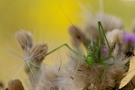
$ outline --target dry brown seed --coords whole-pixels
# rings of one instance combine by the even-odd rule
[[[27,52],[28,49],[32,47],[33,43],[32,42],[32,37],[31,33],[23,30],[20,31],[16,33],[16,37],[23,50]]]
[[[4,86],[4,85],[1,81],[0,83],[0,88],[3,88]]]
[[[7,88],[3,89],[6,90],[10,90]]]
[[[24,90],[24,88],[21,81],[18,79],[14,79],[16,80],[11,80],[8,84],[9,88],[8,86],[8,90]]]
[[[81,31],[78,27],[74,26],[70,26],[69,29],[69,33],[72,39],[72,42],[73,46],[78,47],[79,46],[81,42],[87,47],[89,42],[89,41],[85,36],[83,33],[82,31],[81,33]]]

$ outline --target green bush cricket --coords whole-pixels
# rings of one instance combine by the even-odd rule
[[[96,63],[102,64],[104,67],[104,71],[102,76],[103,78],[106,72],[107,67],[108,67],[107,63],[103,62],[111,58],[115,58],[111,55],[111,52],[109,44],[107,39],[102,25],[100,21],[98,22],[98,26],[99,30],[98,28],[98,33],[99,39],[98,44],[97,46],[94,42],[94,39],[92,38],[87,50],[87,55],[85,56],[82,55],[76,51],[71,48],[68,44],[64,44],[51,51],[46,54],[46,56],[50,54],[64,46],[71,50],[72,52],[80,58],[83,59],[85,59],[85,62],[90,66],[94,65]],[[103,57],[102,59],[101,55],[102,57],[102,46],[103,48],[102,44],[103,40],[102,39],[102,34],[103,36],[104,37],[107,44],[108,50],[109,53],[107,57]]]

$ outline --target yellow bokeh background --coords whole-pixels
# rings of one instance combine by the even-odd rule
[[[81,27],[83,27],[82,9],[80,5],[80,4],[92,12],[96,12],[100,11],[99,2],[100,0],[0,0],[0,80],[4,82],[5,84],[10,80],[16,78],[23,80],[25,75],[22,70],[17,76],[14,76],[18,70],[20,66],[21,64],[22,66],[22,61],[16,57],[15,58],[13,54],[8,54],[11,53],[15,53],[14,49],[18,52],[19,52],[17,42],[14,36],[15,32],[16,32],[21,29],[27,30],[33,33],[36,37],[36,41],[41,41],[43,38],[43,42],[45,42],[49,44],[53,41],[53,43],[50,48],[54,48],[64,43],[69,43],[69,41],[68,28],[71,24],[60,8],[60,4],[61,5],[68,17],[72,22],[72,23]],[[124,22],[126,29],[131,29],[131,24],[133,20],[135,17],[135,11],[134,13],[135,7],[135,1],[133,0],[101,0],[103,3],[104,8],[104,12],[110,14],[120,17],[120,19]]]

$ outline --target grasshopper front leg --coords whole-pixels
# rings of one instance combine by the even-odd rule
[[[84,59],[84,57],[79,53],[72,49],[69,45],[65,43],[66,44],[63,44],[55,49],[47,53],[46,56],[56,51],[65,46],[66,47],[70,50],[77,56],[82,59]]]

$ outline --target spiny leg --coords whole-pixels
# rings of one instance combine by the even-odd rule
[[[105,61],[111,58],[113,58],[114,61],[114,57],[111,55],[108,56],[100,59],[100,63],[101,62]]]
[[[101,28],[101,22],[98,22],[98,34],[99,38],[98,45],[99,52],[98,50],[99,54],[98,52],[98,57],[100,60],[101,56],[102,52],[101,53],[102,49],[102,41]]]
[[[100,62],[104,67],[104,71],[102,75],[102,79],[104,79],[107,72],[108,65],[106,64],[108,63],[103,62],[111,58],[115,59],[114,58],[111,54],[110,56],[104,57],[106,58],[102,58],[101,57]]]
[[[103,71],[101,79],[104,79],[106,74],[107,74],[107,72],[108,64],[104,62],[100,62],[100,65],[101,63],[104,67],[104,71]]]
[[[106,42],[109,50],[108,49],[109,52],[109,56],[111,53],[111,51],[109,43],[106,37],[104,29],[100,21],[98,23],[99,27],[101,27],[102,32],[104,36]]]
[[[67,44],[65,44],[67,43],[63,44],[55,49],[47,53],[46,56],[52,53],[65,46],[66,47],[72,51],[75,55],[82,59],[84,59],[83,55],[82,55],[74,50]]]

